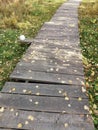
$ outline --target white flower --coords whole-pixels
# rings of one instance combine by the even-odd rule
[[[19,39],[22,41],[25,40],[25,36],[24,35],[20,35]]]

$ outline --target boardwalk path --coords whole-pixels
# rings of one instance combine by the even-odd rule
[[[77,9],[79,5],[79,0],[71,0],[64,3],[57,11],[50,21],[45,23],[34,40],[32,42],[26,53],[18,64],[13,72],[10,76],[11,82],[7,82],[4,87],[0,94],[0,128],[3,130],[21,129],[24,130],[94,130],[91,118],[88,111],[88,99],[85,92],[84,84],[83,67],[82,63],[80,50],[79,45],[78,20],[78,16]]]

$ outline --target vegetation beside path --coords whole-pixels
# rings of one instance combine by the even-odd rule
[[[85,70],[86,83],[86,87],[87,87],[90,100],[91,109],[90,112],[92,113],[94,122],[96,129],[97,130],[98,130],[98,0],[83,0],[83,2],[81,4],[79,11],[79,17],[80,23],[79,21],[80,31],[80,35],[81,45],[83,57],[84,66]]]
[[[45,21],[49,21],[49,20],[55,12],[57,9],[65,0],[0,0],[0,90],[2,87],[6,80],[7,81],[9,76],[16,64],[19,60],[27,48],[29,46],[25,45],[21,46],[19,43],[18,37],[23,34],[24,35],[27,37],[29,37],[33,38],[37,33],[40,28]]]

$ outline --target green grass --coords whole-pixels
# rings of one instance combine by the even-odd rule
[[[22,34],[28,37],[34,38],[38,31],[45,21],[49,21],[49,20],[55,12],[56,10],[65,0],[0,0],[0,89],[2,88],[6,80],[7,81],[9,77],[9,76],[16,64],[19,60],[27,48],[29,46],[25,45],[21,46],[21,45],[18,40],[18,37]]]
[[[87,87],[90,100],[91,111],[93,118],[96,129],[97,130],[98,128],[98,0],[92,0],[94,1],[88,0],[84,0],[81,5],[79,11],[79,18],[80,34],[81,46],[82,50],[83,58],[85,73],[86,83],[86,87]]]

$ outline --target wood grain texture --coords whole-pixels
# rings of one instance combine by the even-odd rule
[[[86,115],[81,115],[83,114],[79,115],[63,114],[47,113],[37,112],[21,111],[16,109],[13,110],[15,111],[11,111],[10,107],[9,109],[5,109],[4,113],[0,113],[0,126],[5,128],[6,127],[11,129],[12,128],[20,129],[25,130],[45,130],[43,129],[48,130],[66,130],[64,129],[71,130],[92,130],[93,126],[92,122],[91,121],[90,116],[87,117]],[[21,122],[21,128],[18,127]],[[29,119],[29,117],[33,117],[31,118],[32,120]],[[9,116],[10,120],[7,119]]]
[[[78,36],[79,34],[78,33],[78,29],[77,29],[75,24],[68,24],[64,27],[62,28],[64,29],[62,29],[51,27],[50,26],[46,28],[47,27],[42,26],[44,27],[39,31],[38,35],[39,35],[43,36],[41,35],[48,36],[53,36],[51,37],[55,36],[59,36],[57,37],[61,36],[65,36],[65,37],[70,34],[70,38],[72,34],[72,36]],[[63,24],[63,22],[65,26],[65,21],[61,22],[58,22],[58,24]],[[55,21],[50,22],[53,23],[55,23]],[[50,27],[50,28],[49,29],[49,27]]]
[[[19,62],[16,67],[15,70],[18,72],[20,72],[20,70],[25,70],[31,72],[35,71],[38,72],[36,71],[41,72],[45,72],[57,74],[65,74],[78,75],[76,76],[80,75],[78,76],[84,76],[84,71],[81,66],[81,68],[78,68],[69,66],[65,65],[67,66],[63,67],[56,65],[49,65],[45,64],[42,62],[40,62],[40,66],[37,62],[31,63],[23,62]]]
[[[32,71],[21,69],[19,71],[15,70],[14,71],[10,76],[11,79],[19,79],[23,80],[21,79],[25,80],[39,82],[48,83],[52,83],[67,84],[71,84],[80,85],[84,85],[84,77],[82,76],[70,75],[66,74],[68,75],[62,74],[57,74],[45,72],[40,72]]]
[[[80,52],[80,47],[79,43],[76,43],[76,44],[72,41],[70,42],[66,41],[60,42],[62,41],[52,40],[54,41],[48,40],[34,39],[31,45],[32,47],[35,46],[35,47],[40,46],[45,47],[49,49],[56,49],[56,48],[60,49],[64,50],[63,49],[67,51],[69,48],[70,52],[71,50],[76,52]]]
[[[47,50],[47,47],[45,51],[44,48],[42,50],[41,48],[37,49],[37,46],[35,50],[31,49],[33,48],[29,49],[28,48],[27,55],[29,57],[34,58],[38,58],[43,57],[48,59],[52,57],[52,58],[56,59],[55,58],[63,60],[67,61],[66,60],[72,61],[70,60],[77,60],[81,62],[82,57],[80,53],[78,52],[77,52],[70,50],[64,50],[56,48],[55,47],[53,51],[53,49],[49,49],[49,47]]]
[[[32,59],[25,56],[24,56],[22,60],[21,61],[20,63],[19,61],[19,63],[21,67],[21,63],[22,63],[34,65],[42,65],[54,67],[61,68],[65,68],[65,70],[68,66],[70,69],[70,67],[74,68],[74,69],[79,71],[83,71],[83,69],[82,62],[76,60],[72,61],[67,60],[69,61],[66,60],[65,62],[65,60],[63,61],[56,58],[54,59],[39,59],[35,58],[37,59]]]
[[[6,83],[3,88],[1,92],[4,93],[14,93],[18,94],[31,95],[49,96],[54,97],[65,97],[67,96],[71,98],[88,98],[86,94],[86,92],[82,92],[82,86],[72,85],[61,85],[45,84],[29,83],[20,83],[10,82],[6,82]]]
[[[10,107],[22,110],[30,110],[46,112],[54,112],[63,113],[61,112],[66,111],[66,113],[83,114],[88,114],[88,111],[84,109],[84,105],[89,106],[88,101],[87,99],[84,99],[80,101],[78,101],[78,98],[70,98],[70,100],[65,100],[65,98],[50,97],[38,96],[33,96],[27,95],[29,96],[22,95],[18,95],[18,96],[15,94],[2,94],[1,92],[0,97],[0,106],[3,107]]]
[[[72,60],[79,61],[81,64],[82,62],[82,56],[79,49],[78,48],[77,46],[74,50],[73,48],[73,44],[72,46],[70,45],[69,47],[62,45],[63,46],[59,45],[56,45],[61,43],[55,43],[54,45],[52,44],[40,44],[36,43],[34,44],[33,44],[28,48],[24,57],[28,57],[30,60],[30,58],[35,59],[42,58],[40,57],[47,59],[52,59],[56,60],[56,59],[60,61],[65,61],[65,62],[67,61],[72,62]],[[66,48],[63,48],[64,47]]]

